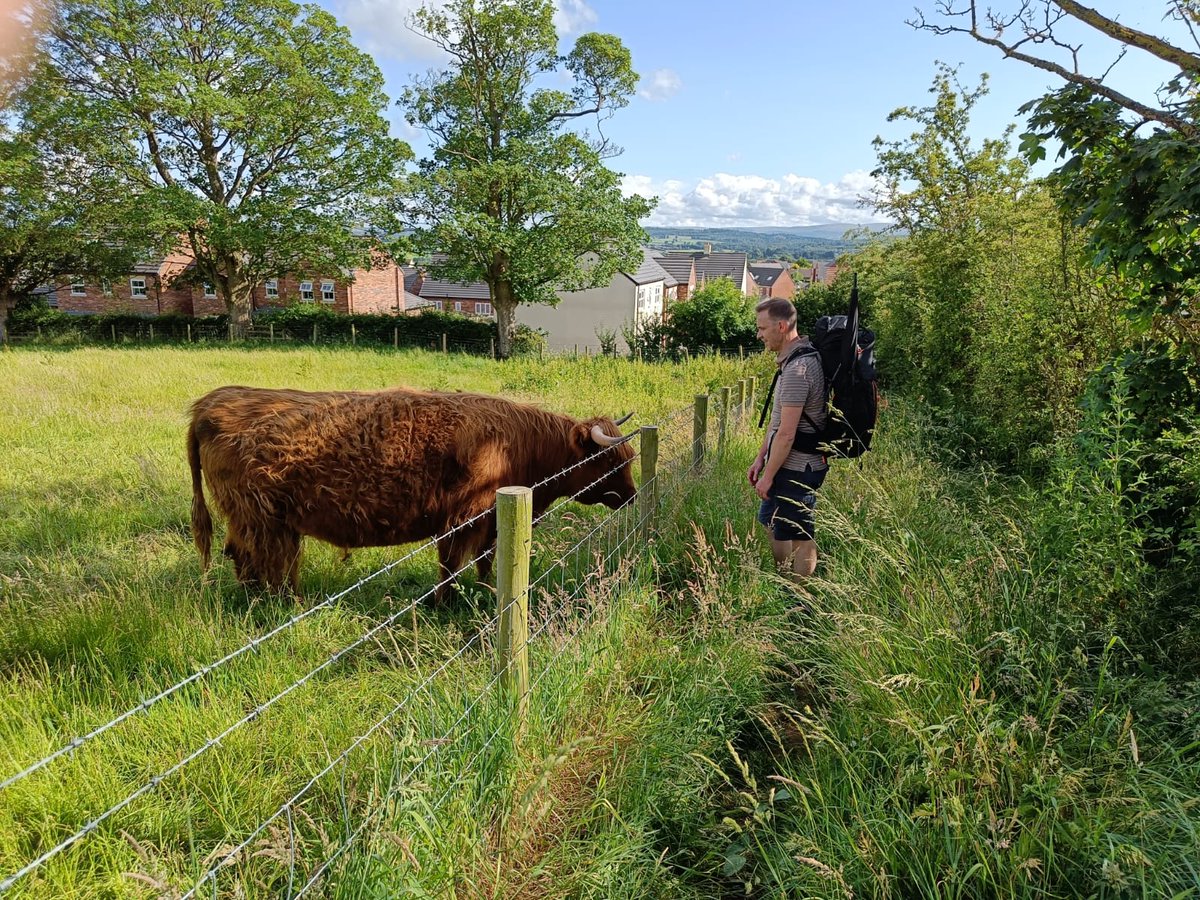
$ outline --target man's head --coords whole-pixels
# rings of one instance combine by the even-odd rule
[[[759,302],[756,306],[757,333],[768,351],[777,352],[785,345],[798,336],[796,329],[797,316],[795,307],[791,301],[783,298],[771,298]]]

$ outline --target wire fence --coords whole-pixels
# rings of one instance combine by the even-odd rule
[[[192,847],[193,875],[187,884],[159,884],[165,897],[221,896],[226,881],[240,897],[244,885],[261,883],[254,870],[267,866],[273,871],[272,893],[290,898],[304,896],[330,877],[351,848],[417,802],[426,815],[434,815],[452,798],[468,790],[486,796],[484,765],[499,745],[511,751],[511,737],[521,724],[511,716],[514,697],[495,688],[510,679],[514,658],[531,658],[540,663],[515,702],[520,707],[607,607],[605,601],[627,587],[648,545],[644,539],[663,505],[695,483],[714,435],[722,446],[727,428],[737,429],[752,395],[743,382],[739,393],[724,392],[719,418],[706,416],[710,397],[703,395],[638,434],[653,432],[660,462],[651,472],[643,471],[639,500],[599,515],[571,504],[594,485],[588,485],[539,514],[529,557],[531,577],[520,598],[528,604],[529,628],[493,667],[484,662],[502,641],[501,628],[517,597],[484,620],[461,646],[421,674],[415,670],[409,690],[343,748],[329,751],[327,762],[245,834],[226,834],[209,849]],[[250,704],[231,724],[180,753],[178,761],[145,779],[116,802],[83,817],[82,824],[57,823],[57,840],[23,840],[33,851],[23,863],[0,879],[0,894],[31,885],[52,863],[97,833],[118,831],[123,813],[145,796],[167,786],[174,792],[186,790],[185,771],[204,756],[217,753],[233,734],[264,718],[283,700],[307,687],[319,690],[321,676],[404,621],[438,592],[492,552],[489,548],[369,627],[264,700]],[[278,625],[0,780],[0,794],[35,776],[52,777],[54,764],[87,748],[93,742],[251,654],[423,552],[496,511],[495,506],[407,552],[352,585]],[[304,807],[320,791],[331,793],[341,813],[337,840]],[[352,756],[370,754],[374,785],[365,799],[346,784]],[[603,478],[632,464],[607,448],[615,461]],[[538,488],[568,473],[573,465],[532,485]]]
[[[14,346],[73,346],[78,345],[128,347],[178,345],[278,347],[359,347],[376,349],[413,350],[497,357],[497,343],[493,327],[481,321],[460,321],[460,329],[427,327],[419,317],[400,317],[393,325],[387,316],[369,324],[330,322],[328,317],[311,323],[269,323],[257,322],[236,332],[229,324],[173,316],[155,319],[129,316],[110,322],[86,322],[10,328],[5,339]],[[756,340],[701,347],[676,346],[653,348],[647,353],[640,349],[605,352],[588,344],[549,346],[544,340],[518,335],[513,351],[524,356],[579,358],[608,355],[653,362],[658,361],[686,362],[709,355],[741,359],[762,351]]]

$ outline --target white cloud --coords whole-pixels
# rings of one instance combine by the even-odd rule
[[[798,226],[831,223],[864,223],[878,221],[880,217],[870,209],[859,206],[859,198],[868,193],[874,179],[866,171],[846,173],[839,181],[823,183],[816,179],[790,174],[778,178],[718,173],[690,184],[674,179],[658,182],[644,175],[625,176],[622,187],[625,193],[659,197],[654,213],[642,224],[658,226],[722,227]]]
[[[652,72],[648,78],[642,80],[642,87],[637,94],[644,99],[651,101],[662,101],[676,94],[682,88],[682,81],[679,75],[674,70],[667,68],[661,68]]]
[[[560,35],[568,35],[582,32],[589,26],[596,22],[598,18],[597,13],[583,0],[555,0],[556,10],[554,16],[554,25]]]
[[[416,10],[425,5],[437,8],[445,6],[446,0],[335,0],[335,12],[341,22],[350,28],[357,43],[364,49],[376,56],[429,63],[445,63],[447,55],[427,39],[411,31],[407,26]],[[555,0],[554,25],[561,36],[582,31],[597,20],[597,15],[585,0]]]

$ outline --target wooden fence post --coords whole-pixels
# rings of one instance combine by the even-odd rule
[[[529,572],[532,541],[532,490],[527,487],[505,487],[497,490],[496,503],[497,528],[496,571],[497,602],[499,611],[498,658],[501,686],[515,699],[518,731],[524,721],[528,703],[529,674],[528,661],[529,617],[528,606]]]
[[[398,351],[398,326],[393,328],[393,341],[394,349]]]
[[[728,386],[722,386],[720,390],[720,401],[718,429],[718,456],[723,458],[725,452],[727,437],[727,429],[730,418],[732,389]]]
[[[735,417],[735,424],[739,424],[744,416],[746,392],[746,379],[739,379],[734,391]]]
[[[493,360],[496,358],[495,342],[495,338],[493,336],[490,340],[490,355]]]
[[[149,324],[149,339],[152,344],[155,338],[154,333],[154,325],[151,321]],[[39,330],[39,339],[40,337],[40,328]]]
[[[228,324],[229,340],[232,343],[234,340],[234,324],[231,320]]]
[[[659,443],[658,426],[641,426],[640,431],[639,456],[641,468],[641,481],[638,493],[638,501],[640,510],[642,542],[648,542],[652,537],[655,529],[659,494],[657,479],[657,467]]]
[[[704,459],[706,446],[708,407],[709,397],[704,394],[695,395],[694,407],[693,450],[692,457],[694,466],[698,466]]]
[[[754,415],[756,407],[756,399],[757,377],[752,375],[748,379],[747,392],[748,390],[747,403],[747,408],[750,414],[751,422],[756,424],[754,419]]]
[[[111,334],[113,343],[115,344],[117,339],[116,338],[115,324],[110,324]]]
[[[739,345],[739,359],[742,360],[745,358],[744,345]]]
[[[351,336],[352,342],[352,346],[356,346],[356,328],[354,323],[352,322],[350,326]]]
[[[190,345],[192,341],[191,322],[186,323],[187,333],[187,340]]]
[[[315,347],[318,342],[318,326],[316,322],[314,322],[313,327],[313,331],[312,342]]]
[[[269,327],[270,343],[274,344],[275,340],[274,326],[273,322],[269,323]]]
[[[442,350],[443,354],[448,354],[448,338],[447,333],[443,332],[442,335]]]

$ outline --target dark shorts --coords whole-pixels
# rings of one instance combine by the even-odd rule
[[[772,532],[774,539],[780,541],[810,541],[814,539],[814,526],[813,513],[817,497],[816,493],[825,479],[829,468],[814,470],[809,466],[803,471],[780,469],[774,478],[768,500],[762,501],[758,515],[758,521]]]

